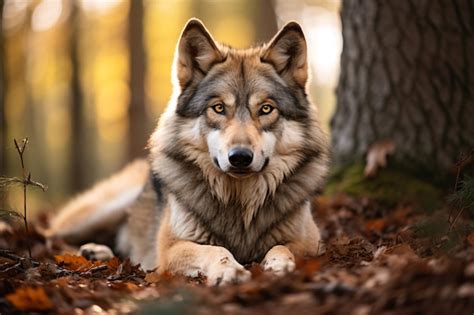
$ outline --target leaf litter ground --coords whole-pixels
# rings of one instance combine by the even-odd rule
[[[243,284],[218,287],[206,287],[203,278],[191,279],[144,271],[126,259],[114,258],[108,261],[91,261],[75,255],[76,250],[60,240],[46,240],[40,232],[47,224],[47,218],[40,218],[35,223],[27,236],[21,226],[0,224],[0,314],[48,313],[73,314],[270,314],[421,314],[472,314],[474,310],[474,237],[471,220],[465,212],[453,220],[447,210],[428,214],[408,204],[385,207],[369,200],[352,198],[345,195],[339,195],[332,197],[320,197],[315,200],[315,217],[322,231],[326,249],[324,256],[310,259],[298,259],[296,271],[282,278],[277,278],[262,271],[258,264],[246,266],[252,271],[252,281]],[[33,259],[28,259],[27,240],[31,242]]]

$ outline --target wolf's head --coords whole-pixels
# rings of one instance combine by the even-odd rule
[[[273,189],[300,165],[309,161],[313,157],[326,152],[325,138],[319,126],[316,109],[309,103],[305,89],[308,77],[307,50],[305,38],[300,26],[294,22],[287,23],[268,44],[248,49],[239,50],[217,43],[199,20],[193,19],[186,24],[177,46],[175,58],[175,95],[161,120],[157,131],[151,141],[151,149],[162,152],[169,159],[185,161],[198,166],[207,178],[226,177],[233,182],[255,177],[264,177],[272,182]]]

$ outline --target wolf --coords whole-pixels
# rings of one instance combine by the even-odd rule
[[[307,46],[301,26],[295,22],[288,23],[267,43],[247,49],[238,49],[216,42],[202,23],[192,18],[184,27],[177,45],[173,69],[174,92],[169,103],[148,143],[149,159],[134,161],[122,170],[69,202],[52,221],[48,235],[61,237],[72,243],[83,244],[81,251],[104,258],[113,254],[108,248],[95,243],[112,244],[116,253],[126,256],[146,269],[194,277],[202,274],[210,285],[247,281],[251,276],[243,265],[260,261],[264,270],[280,275],[295,269],[295,256],[316,256],[322,251],[320,232],[311,214],[311,201],[321,188],[326,174],[329,157],[327,137],[320,126],[317,109],[309,100],[306,89],[308,82]]]

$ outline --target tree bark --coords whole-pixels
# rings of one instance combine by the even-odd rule
[[[8,144],[8,134],[7,121],[5,116],[6,112],[6,103],[5,105],[6,98],[7,78],[5,68],[5,42],[3,32],[0,32],[0,175],[6,175],[7,169],[7,152],[6,148]],[[4,1],[0,0],[0,26],[3,25],[3,13]]]
[[[80,27],[79,10],[74,0],[71,3],[70,28],[70,56],[72,67],[72,75],[70,84],[71,96],[71,112],[70,116],[71,128],[71,141],[70,186],[72,191],[78,191],[85,188],[86,184],[86,180],[84,172],[87,168],[86,164],[87,160],[84,155],[84,150],[85,146],[84,139],[85,123],[83,109],[83,96],[80,78],[81,69],[79,47],[79,32]]]
[[[277,18],[274,5],[274,1],[270,0],[260,0],[256,2],[258,7],[256,11],[258,14],[254,17],[256,26],[256,35],[255,42],[268,42],[276,33],[278,31]]]
[[[470,0],[449,1],[445,0],[413,0],[395,1],[365,0],[361,1],[344,0],[341,13],[344,44],[341,60],[341,73],[337,93],[337,108],[332,120],[332,147],[334,159],[337,164],[346,163],[355,157],[363,155],[374,142],[385,139],[392,139],[396,145],[394,160],[429,172],[448,173],[461,154],[469,152],[474,146],[474,58],[474,3]]]
[[[144,34],[143,25],[144,9],[142,0],[131,0],[129,12],[129,40],[130,57],[129,61],[130,67],[130,89],[131,95],[129,107],[129,127],[128,150],[128,158],[131,159],[145,155],[145,147],[149,134],[149,122],[146,111],[144,83],[145,85],[145,57],[143,36]]]

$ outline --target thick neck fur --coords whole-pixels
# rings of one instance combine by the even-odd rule
[[[203,172],[212,192],[219,201],[225,206],[231,203],[237,203],[242,205],[242,217],[245,227],[248,227],[260,208],[263,206],[267,198],[272,198],[277,188],[283,179],[282,174],[275,174],[267,173],[258,175],[243,179],[236,179],[217,171],[212,163],[206,163],[203,166]]]

